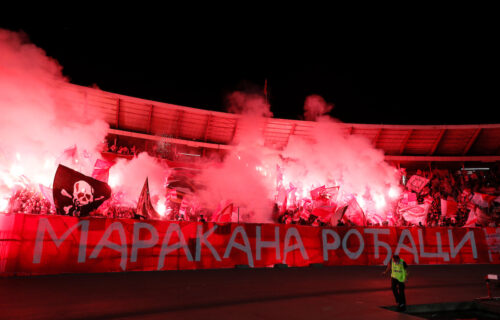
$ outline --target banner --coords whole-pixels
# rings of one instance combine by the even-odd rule
[[[411,228],[379,227],[335,227],[325,228],[293,225],[253,224],[146,221],[127,219],[81,218],[65,216],[53,216],[18,214],[0,214],[0,275],[80,273],[196,269],[217,268],[232,268],[238,265],[248,265],[252,267],[269,267],[279,263],[297,267],[318,263],[325,265],[386,265],[393,253],[399,254],[408,264],[435,264],[500,263],[500,254],[498,248],[498,230],[494,228]]]

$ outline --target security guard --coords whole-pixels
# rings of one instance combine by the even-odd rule
[[[393,255],[393,257],[388,264],[386,269],[383,274],[387,274],[391,270],[391,286],[396,302],[398,306],[398,311],[405,311],[406,309],[405,286],[405,282],[407,281],[409,273],[407,270],[407,264],[397,255]]]

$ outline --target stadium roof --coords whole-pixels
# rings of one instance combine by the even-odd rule
[[[186,107],[121,95],[91,88],[74,85],[68,85],[75,103],[85,106],[86,110],[97,117],[103,118],[110,126],[110,133],[152,140],[161,140],[196,147],[216,149],[230,149],[232,141],[238,136],[240,115],[205,110]],[[389,125],[340,123],[341,129],[348,135],[361,135],[370,140],[375,147],[384,151],[387,160],[398,161],[480,161],[491,162],[500,161],[500,124],[474,125]],[[309,137],[316,122],[268,118],[265,123],[263,130],[266,145],[280,149],[286,146],[291,136]]]

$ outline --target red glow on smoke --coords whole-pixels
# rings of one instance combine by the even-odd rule
[[[229,96],[230,111],[241,114],[234,148],[222,163],[204,163],[204,168],[195,181],[204,187],[190,195],[185,195],[179,210],[206,208],[210,211],[225,207],[223,203],[233,203],[235,210],[240,209],[242,221],[272,222],[272,206],[303,207],[314,206],[311,191],[320,187],[340,187],[334,199],[328,200],[337,206],[344,205],[355,199],[369,219],[378,222],[387,220],[392,204],[399,195],[397,171],[384,161],[383,153],[375,148],[364,138],[357,136],[345,136],[334,119],[324,115],[334,108],[318,96],[308,97],[305,102],[305,118],[317,121],[312,135],[307,141],[292,135],[286,149],[279,151],[263,144],[262,128],[266,117],[273,116],[264,97],[237,92]],[[85,111],[85,106],[72,104],[71,93],[61,88],[66,81],[58,63],[17,33],[0,30],[0,105],[2,116],[0,120],[0,211],[6,211],[11,197],[17,190],[28,189],[42,197],[41,185],[50,188],[58,163],[63,164],[87,175],[91,174],[96,160],[101,156],[99,150],[107,134],[108,124]],[[149,177],[153,205],[162,216],[167,216],[170,210],[165,184],[171,172],[167,166],[143,152],[132,160],[120,159],[111,168],[108,181],[113,191],[113,200],[118,205],[134,207],[146,177]]]

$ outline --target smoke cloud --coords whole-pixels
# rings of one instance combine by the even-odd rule
[[[104,121],[97,119],[87,113],[84,106],[73,103],[71,93],[60,88],[68,81],[62,75],[62,67],[53,59],[47,56],[43,50],[30,43],[26,35],[5,30],[0,30],[0,106],[1,110],[0,125],[0,172],[4,178],[9,175],[10,170],[24,175],[36,183],[50,184],[56,168],[56,161],[65,148],[77,145],[80,151],[94,152],[105,137],[108,127]]]
[[[305,109],[304,116],[305,120],[310,121],[316,121],[320,116],[324,116],[332,110],[334,106],[333,104],[328,104],[321,96],[317,95],[311,95],[306,98],[304,105],[304,111]]]
[[[25,34],[0,29],[0,106],[1,110],[0,125],[0,195],[5,205],[5,198],[10,196],[12,188],[20,177],[25,177],[36,187],[38,183],[50,187],[58,164],[61,163],[87,175],[91,175],[96,158],[100,157],[100,150],[108,131],[108,124],[86,110],[85,106],[74,102],[79,100],[72,96],[72,92],[64,88],[68,80],[62,75],[62,67],[53,59],[47,56],[45,52],[31,43]],[[136,201],[146,177],[149,177],[150,188],[152,196],[163,194],[163,184],[168,174],[168,170],[146,154],[142,154],[130,161],[121,158],[110,172],[110,181],[114,192],[121,191],[125,199],[132,202]],[[76,161],[69,161],[64,151],[75,146],[78,153]]]
[[[203,204],[213,210],[224,200],[228,200],[234,204],[235,209],[240,208],[241,217],[243,221],[254,222],[271,222],[272,196],[274,184],[270,175],[264,175],[264,169],[267,159],[276,155],[276,151],[264,147],[263,130],[266,118],[272,116],[269,105],[261,94],[249,94],[238,91],[229,95],[227,100],[229,104],[228,111],[242,115],[237,122],[237,129],[234,140],[234,147],[221,164],[208,163],[197,178],[199,184],[205,187],[197,193]]]
[[[145,181],[148,177],[149,186],[152,197],[163,196],[165,187],[164,186],[169,173],[169,169],[166,165],[162,164],[156,159],[145,152],[141,153],[135,158],[131,160],[123,159],[118,159],[115,165],[110,170],[110,174],[109,183],[114,192],[122,192],[128,203],[135,203],[139,196]]]
[[[277,200],[277,188],[280,183],[287,188],[292,184],[296,189],[294,197],[309,198],[310,189],[322,186],[340,186],[341,193],[355,197],[367,213],[385,218],[389,201],[388,192],[398,187],[397,170],[386,163],[382,152],[374,148],[367,139],[354,135],[345,135],[338,121],[327,116],[334,106],[317,95],[307,97],[304,106],[304,118],[316,123],[308,139],[292,136],[284,150],[276,150],[265,145],[264,130],[267,119],[273,116],[270,107],[262,95],[238,91],[228,96],[228,111],[239,114],[233,148],[221,163],[208,163],[197,177],[197,184],[205,186],[196,192],[202,205],[213,210],[223,201],[230,200],[240,211],[242,220],[252,222],[272,222],[272,204]],[[86,174],[90,173],[95,159],[100,156],[98,150],[107,133],[108,125],[103,121],[88,113],[84,105],[75,104],[70,91],[62,89],[67,81],[62,74],[62,67],[41,49],[30,43],[24,35],[0,29],[0,198],[12,189],[15,177],[26,176],[35,184],[40,183],[50,187],[56,168],[65,149],[75,145],[79,151],[88,153],[84,161],[69,164],[73,168]],[[135,203],[147,176],[149,180],[152,197],[163,197],[165,181],[169,174],[169,168],[144,153],[130,161],[120,159],[110,170],[110,184],[114,192],[120,191],[128,201]]]
[[[241,91],[237,91],[228,95],[227,99],[228,107],[228,112],[253,117],[272,117],[273,115],[270,109],[270,105],[267,103],[262,95],[253,93],[249,94]]]
[[[262,116],[271,114],[269,107],[262,97],[251,94],[247,95],[241,92],[236,92],[229,97],[234,103],[230,109],[240,114],[234,148],[220,166],[210,165],[200,175],[200,182],[207,188],[199,193],[200,197],[213,208],[223,199],[229,199],[245,213],[245,221],[260,222],[272,222],[271,208],[278,195],[277,184],[283,172],[282,184],[285,188],[296,187],[295,196],[299,199],[309,198],[311,190],[323,185],[327,187],[340,186],[341,197],[355,197],[369,218],[381,221],[386,220],[390,202],[389,190],[398,190],[397,170],[384,161],[384,153],[374,148],[366,138],[355,135],[346,135],[338,121],[326,115],[333,109],[333,104],[328,104],[322,97],[315,95],[307,97],[304,104],[305,118],[317,121],[308,139],[297,136],[291,136],[288,144],[284,150],[278,151],[265,146],[263,129],[266,119]]]

